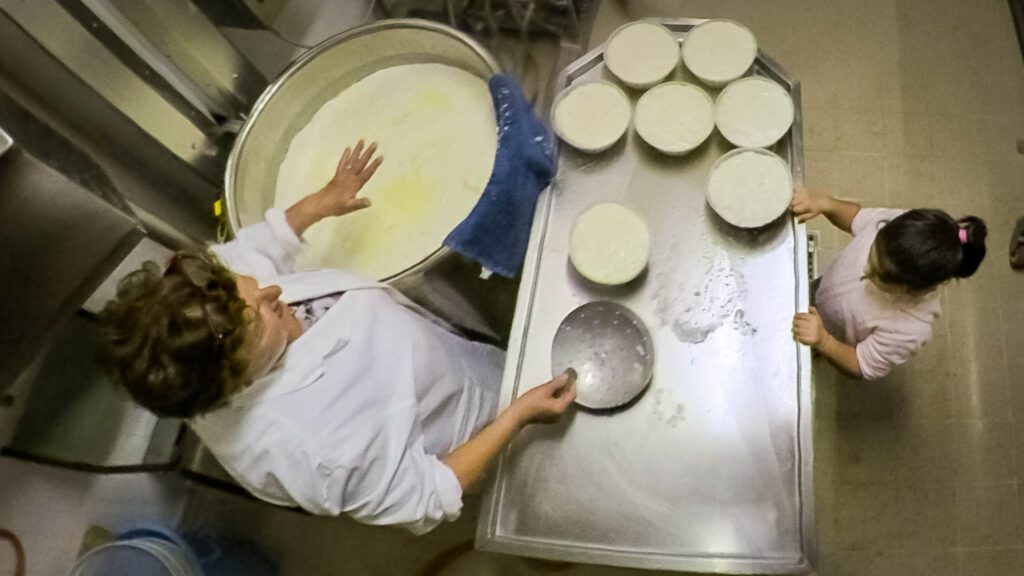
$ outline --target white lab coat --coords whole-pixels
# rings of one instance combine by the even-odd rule
[[[468,439],[494,418],[504,354],[501,350],[461,338],[389,287],[339,270],[292,271],[301,244],[278,210],[269,210],[265,222],[243,229],[235,240],[213,250],[235,272],[255,276],[261,285],[277,284],[283,288],[283,301],[294,302],[343,291],[344,295],[321,319],[289,346],[275,370],[231,398],[229,405],[194,419],[191,427],[238,483],[263,500],[323,515],[347,514],[363,523],[404,526],[416,534],[427,532],[445,520],[455,520],[461,512],[462,491],[453,471],[439,460]]]

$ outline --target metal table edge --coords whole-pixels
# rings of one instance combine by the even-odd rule
[[[553,182],[540,194],[534,216],[535,222],[540,221],[544,225],[532,227],[529,239],[520,286],[520,297],[517,302],[510,332],[505,368],[501,384],[498,411],[504,410],[517,395],[518,382],[523,360],[525,344],[523,336],[531,318],[537,283],[540,270],[541,252],[547,231],[547,221],[553,199]],[[494,469],[494,479],[486,492],[482,504],[476,538],[478,549],[481,542],[493,538],[496,534],[497,512],[500,508],[500,499],[502,483],[501,470],[512,446],[508,446],[503,451]],[[511,387],[512,394],[507,395],[503,392]],[[487,523],[481,520],[487,518]]]
[[[560,545],[557,557],[551,556],[548,544],[521,538],[502,536],[483,541],[478,540],[476,546],[477,550],[517,555],[563,562],[567,561],[585,564],[595,564],[595,559],[604,565],[626,568],[716,574],[770,574],[789,575],[809,572],[813,567],[805,556],[797,562],[782,558],[774,559],[741,557],[727,558],[716,558],[696,556],[686,557],[646,551],[628,551],[583,547],[565,543]]]
[[[798,429],[800,464],[800,492],[807,497],[801,498],[801,533],[804,555],[811,565],[817,565],[816,521],[814,495],[813,428],[813,396],[812,355],[809,347],[797,345],[799,371],[798,380]],[[809,268],[807,245],[807,226],[794,218],[796,277],[796,310],[806,310],[810,304],[809,281],[807,272]],[[792,147],[795,153],[791,163],[795,186],[802,186],[804,182],[803,134],[802,125],[802,91],[799,81],[790,80],[792,97],[797,114],[791,129]],[[785,76],[785,70],[776,64],[776,68]]]

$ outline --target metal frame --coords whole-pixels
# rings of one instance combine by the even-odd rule
[[[12,148],[14,143],[12,138],[2,129],[0,129],[0,156],[3,156],[6,152]]]
[[[497,535],[497,527],[504,481],[502,471],[511,449],[506,449],[500,458],[495,479],[483,501],[476,537],[476,548],[489,551],[583,563],[599,563],[626,567],[722,573],[794,574],[810,572],[817,559],[814,512],[812,414],[813,399],[810,349],[805,346],[794,346],[798,364],[797,452],[800,463],[798,482],[800,493],[800,533],[803,561],[797,564],[751,558],[718,559],[693,557],[689,558],[651,553],[613,551],[564,543],[550,544],[530,539]],[[524,359],[525,332],[531,321],[539,277],[540,257],[546,239],[549,216],[552,210],[553,196],[550,188],[543,192],[538,204],[523,272],[502,385],[501,408],[507,406],[514,398],[521,365]],[[790,135],[790,153],[786,159],[790,164],[795,185],[802,185],[804,178],[802,119],[800,85],[771,57],[759,49],[755,73],[761,73],[790,89],[796,113]],[[797,290],[794,296],[797,309],[805,310],[809,302],[807,239],[806,226],[793,218],[791,227],[795,242],[794,269]],[[556,90],[560,91],[593,67],[606,46],[604,42],[568,66],[560,73]],[[705,19],[656,20],[677,34],[684,33]]]
[[[84,5],[143,60],[196,110],[215,123],[242,118],[269,81],[244,58],[203,13],[197,10],[191,0],[163,0],[159,2],[132,0],[75,0]]]
[[[168,83],[156,77],[151,68],[83,5],[65,0],[41,0],[29,3],[0,1],[0,12],[20,28],[76,78],[102,99],[126,120],[209,182],[217,182],[226,155],[214,123],[203,117]]]

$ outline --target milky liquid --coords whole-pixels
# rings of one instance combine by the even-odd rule
[[[471,211],[491,175],[497,144],[496,120],[486,81],[458,68],[437,64],[417,64],[388,68],[368,76],[326,103],[294,138],[279,171],[274,206],[284,209],[324,186],[334,174],[343,150],[360,140],[377,143],[384,162],[359,195],[372,200],[372,207],[340,218],[329,218],[311,227],[304,236],[308,246],[299,263],[302,268],[334,267],[353,271],[370,278],[383,279],[411,267],[440,247],[447,234]]]

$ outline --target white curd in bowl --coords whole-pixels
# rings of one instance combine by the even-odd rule
[[[712,167],[707,181],[706,198],[708,203],[719,216],[732,225],[743,228],[756,228],[772,222],[787,211],[792,199],[793,189],[792,177],[788,166],[782,158],[768,151],[761,149],[742,148],[731,151],[718,159]]]
[[[773,145],[788,132],[793,122],[795,113],[792,98],[785,89],[773,81],[759,77],[746,77],[729,84],[720,94],[716,103],[715,122],[722,135],[733,144],[739,147],[768,147]]]
[[[735,21],[720,19],[706,21],[691,29],[684,39],[682,50],[682,59],[688,69],[703,82],[711,86],[720,87],[743,76],[753,63],[757,53],[757,42],[750,30]]]
[[[704,142],[714,129],[714,106],[709,96],[700,88],[692,84],[681,82],[671,82],[656,86],[645,93],[638,101],[634,115],[634,127],[642,139],[661,152],[672,155],[680,155],[689,152]]]
[[[647,265],[650,251],[650,237],[645,223],[635,212],[617,203],[603,203],[592,207],[578,217],[572,229],[570,241],[570,259],[574,267],[584,278],[601,285],[618,285],[626,283],[637,277]]]
[[[680,60],[680,48],[675,36],[666,27],[650,22],[638,21],[626,24],[612,33],[604,51],[604,60],[608,70],[628,86],[640,89],[646,89],[659,83],[675,70]]]
[[[619,87],[607,82],[599,81],[575,85],[562,92],[556,100],[552,115],[552,124],[557,135],[571,146],[586,152],[598,152],[609,148],[617,142],[627,130],[631,119],[631,106],[629,100]]]

